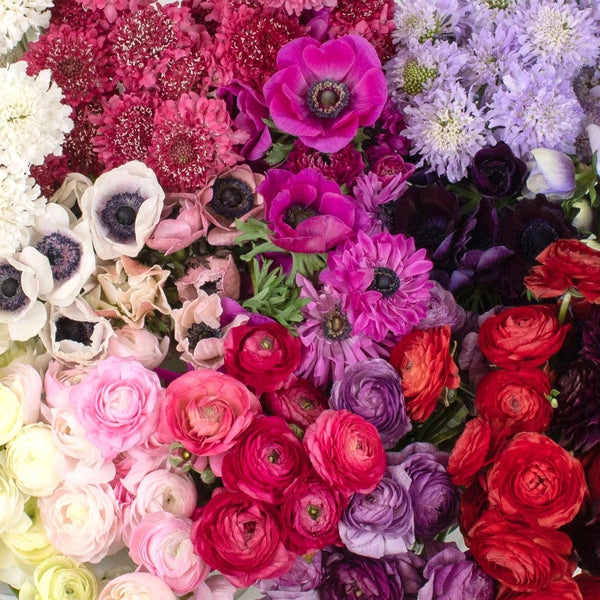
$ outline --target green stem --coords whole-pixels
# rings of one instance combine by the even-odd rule
[[[569,290],[564,294],[560,308],[559,313],[558,319],[560,324],[563,325],[565,321],[572,295],[572,294]]]

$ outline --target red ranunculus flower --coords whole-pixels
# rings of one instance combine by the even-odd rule
[[[362,417],[345,410],[325,410],[306,431],[303,441],[311,462],[317,473],[322,479],[344,495],[349,496],[356,492],[366,494],[373,491],[383,476],[386,466],[386,455],[377,429]]]
[[[457,367],[450,353],[450,335],[451,331],[449,326],[444,326],[422,330],[414,330],[402,338],[392,351],[390,359],[390,363],[400,375],[408,414],[411,419],[420,422],[425,421],[431,414],[444,387],[453,389],[458,387],[460,380]]]
[[[310,465],[304,447],[285,421],[280,417],[275,416],[269,417],[261,416],[256,418],[240,438],[237,444],[224,458],[222,468],[223,482],[227,488],[239,490],[251,497],[272,504],[279,504],[286,496],[286,492],[295,481],[309,471]]]
[[[461,496],[459,513],[457,518],[460,530],[466,543],[469,547],[471,543],[469,533],[473,526],[489,508],[486,491],[482,488],[478,480],[475,480],[472,485],[466,487]]]
[[[284,386],[300,363],[301,357],[301,343],[299,337],[293,337],[289,331],[281,325],[275,322],[256,325],[241,325],[230,330],[224,340],[225,355],[224,359],[227,372],[252,388],[258,393],[274,391]]]
[[[275,508],[252,499],[240,492],[222,489],[215,493],[193,525],[191,536],[196,551],[203,560],[213,568],[219,570],[235,587],[246,587],[252,585],[259,578],[275,578],[287,572],[295,561],[296,556],[285,548],[282,542],[282,528]]]
[[[520,593],[511,590],[505,587],[499,593],[496,600],[582,600],[582,595],[577,585],[571,576],[566,576],[552,582],[549,587],[537,591]]]
[[[482,378],[476,390],[475,404],[478,414],[492,422],[500,423],[509,427],[512,433],[527,431],[544,432],[549,425],[552,418],[552,409],[546,395],[551,391],[551,386],[548,376],[542,371],[538,369],[521,369],[517,371],[496,370],[489,373]]]
[[[516,435],[505,447],[486,477],[490,503],[510,519],[521,520],[544,527],[558,528],[572,520],[576,515],[583,501],[586,488],[584,473],[580,462],[548,437],[535,433],[522,432]]]
[[[506,309],[488,318],[481,327],[479,334],[479,345],[482,351],[490,362],[504,369],[513,370],[538,367],[544,363],[561,348],[570,325],[561,326],[556,316],[554,307],[543,305],[531,305]]]
[[[564,533],[550,529],[525,525],[508,521],[497,511],[492,509],[485,512],[469,532],[471,543],[470,549],[475,560],[484,571],[514,591],[523,592],[533,592],[549,587],[552,582],[571,572],[572,565],[567,561],[573,547],[570,538]]]
[[[569,290],[579,292],[588,302],[600,304],[600,252],[575,239],[560,239],[548,245],[535,259],[541,264],[533,267],[524,281],[525,286],[538,298],[554,298],[560,296]]]

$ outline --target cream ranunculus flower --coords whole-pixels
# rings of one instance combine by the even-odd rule
[[[93,573],[85,566],[70,558],[63,556],[55,556],[45,560],[35,570],[33,584],[28,583],[20,590],[19,600],[79,600],[96,600],[98,591],[98,583]]]
[[[60,455],[54,440],[51,427],[43,422],[24,426],[14,438],[6,446],[6,463],[8,471],[15,479],[18,487],[26,494],[41,497],[51,495],[60,482],[57,466]]]
[[[17,486],[15,479],[6,467],[6,451],[0,452],[0,535],[9,532],[21,532],[27,530],[31,524],[31,520],[27,515],[25,511],[25,503],[27,498]]]
[[[13,438],[20,430],[23,425],[23,411],[19,399],[10,388],[0,382],[0,445],[4,445]]]

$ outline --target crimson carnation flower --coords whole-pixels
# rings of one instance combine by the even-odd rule
[[[94,148],[108,170],[134,160],[145,162],[148,154],[148,148],[152,139],[154,115],[159,102],[156,97],[148,93],[140,94],[125,94],[121,96],[113,95],[107,101],[102,100],[103,111],[101,115],[94,115],[90,117],[92,123],[97,126],[97,132],[93,140]]]
[[[147,163],[155,172],[165,191],[193,191],[205,185],[211,177],[217,175],[220,171],[237,163],[242,158],[233,151],[233,145],[244,141],[244,133],[234,133],[231,129],[231,120],[223,100],[205,98],[192,93],[182,95],[178,101],[167,101],[158,108],[155,114],[153,135],[148,157]]]
[[[380,341],[390,334],[397,337],[408,333],[425,316],[433,282],[428,281],[432,264],[426,257],[426,249],[416,250],[414,240],[403,235],[392,235],[384,232],[371,237],[359,231],[356,240],[348,240],[341,249],[328,255],[328,268],[321,272],[320,279],[341,295],[345,295],[344,307],[355,330]]]
[[[47,33],[41,36],[38,41],[30,44],[24,58],[28,64],[28,74],[35,75],[44,69],[50,69],[53,79],[62,90],[66,101],[72,107],[91,101],[95,96],[112,90],[115,85],[114,77],[109,65],[108,43],[94,26],[83,29],[73,29],[68,24],[57,26],[51,26]]]
[[[349,496],[357,492],[364,494],[372,492],[383,476],[386,466],[386,455],[377,429],[360,416],[345,410],[326,410],[317,418],[316,422],[307,428],[303,442],[311,462],[317,473],[321,478],[344,495]]]

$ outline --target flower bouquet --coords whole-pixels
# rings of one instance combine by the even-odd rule
[[[600,243],[597,152],[600,147],[600,8],[593,0],[66,0],[6,0],[0,10],[0,453],[0,578],[20,600],[231,600],[251,585],[264,600],[526,600],[591,600],[600,597]]]

